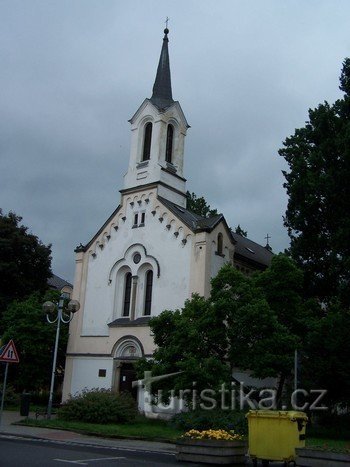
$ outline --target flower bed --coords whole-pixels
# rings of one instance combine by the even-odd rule
[[[177,460],[182,461],[202,463],[228,465],[244,465],[246,461],[247,444],[242,435],[236,434],[232,431],[220,430],[190,430],[183,435],[180,440],[177,441],[176,446],[177,451],[176,456]]]

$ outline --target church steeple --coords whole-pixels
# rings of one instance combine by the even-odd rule
[[[169,31],[167,27],[164,31],[163,43],[160,56],[155,82],[153,88],[153,92],[152,96],[150,100],[154,105],[160,109],[164,109],[170,106],[174,102],[172,96],[171,81],[170,66],[168,46],[169,41],[168,36]]]
[[[156,184],[157,188],[157,194],[181,206],[186,206],[186,180],[184,176],[184,143],[187,130],[189,126],[178,101],[174,101],[172,96],[168,42],[169,29],[165,28],[163,42],[151,99],[145,99],[139,108],[130,120],[132,133],[130,155],[128,170],[124,177],[124,191],[139,189]]]

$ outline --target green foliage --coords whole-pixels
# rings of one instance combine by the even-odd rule
[[[331,407],[335,407],[338,403],[345,408],[349,409],[350,389],[350,311],[345,311],[338,305],[333,305],[324,315],[313,319],[310,328],[307,341],[303,348],[301,363],[301,380],[303,387],[310,388],[321,388],[328,390],[324,403]]]
[[[261,378],[288,375],[293,365],[294,350],[298,344],[298,339],[285,324],[280,321],[277,314],[270,305],[262,285],[257,286],[255,277],[247,277],[229,265],[225,265],[212,281],[212,296],[217,314],[223,314],[222,318],[227,324],[227,338],[228,344],[227,353],[230,364],[245,370],[251,370],[254,376]]]
[[[247,435],[248,430],[248,426],[245,412],[241,411],[207,410],[196,409],[192,411],[176,414],[171,420],[171,425],[180,430],[187,431],[191,429],[201,430],[216,429],[234,430],[235,433]]]
[[[137,415],[137,409],[136,402],[129,393],[116,394],[107,389],[94,389],[90,391],[85,390],[71,398],[59,409],[58,418],[67,421],[77,421],[91,423],[99,423],[103,424],[112,423],[132,423],[135,419]]]
[[[275,377],[280,378],[280,393],[287,377],[291,375],[294,359],[294,350],[301,345],[302,336],[305,331],[304,323],[306,306],[300,297],[302,276],[292,260],[281,254],[274,258],[270,269],[260,275],[248,277],[226,264],[212,281],[212,290],[209,300],[195,295],[185,303],[184,309],[175,312],[167,311],[149,321],[157,348],[153,361],[141,361],[138,366],[140,378],[143,371],[151,370],[153,375],[159,375],[181,371],[182,373],[151,386],[153,394],[161,388],[167,395],[172,388],[178,396],[181,389],[193,389],[193,381],[199,394],[202,389],[214,389],[218,393],[223,382],[229,387],[233,367],[238,367],[243,370],[249,370],[256,378]],[[288,312],[289,300],[291,304],[292,317]],[[275,285],[272,281],[275,276],[277,280]],[[189,407],[193,403],[187,400]]]
[[[1,319],[2,314],[8,305],[14,300],[20,300],[36,291],[42,292],[47,289],[47,280],[51,274],[51,246],[44,246],[36,236],[28,232],[28,228],[24,226],[20,225],[22,218],[11,212],[5,216],[0,209],[0,323],[1,331],[3,327]]]
[[[241,235],[241,236],[246,238],[248,234],[246,230],[242,229],[240,225],[238,224],[236,228],[235,229],[235,233]]]
[[[186,209],[196,214],[206,218],[212,217],[218,214],[217,210],[215,209],[210,209],[210,205],[208,205],[204,197],[197,197],[197,196],[194,192],[190,193],[191,192],[187,191],[186,196]]]
[[[321,414],[313,423],[308,425],[307,430],[308,437],[335,439],[350,440],[350,414],[340,414],[332,413],[326,412],[328,413]]]
[[[58,429],[62,429],[84,433],[91,436],[94,435],[111,438],[115,437],[120,438],[135,438],[147,440],[155,440],[174,441],[183,433],[171,426],[165,420],[157,420],[151,419],[138,415],[136,419],[133,423],[117,424],[107,424],[87,423],[79,421],[67,421],[57,418],[48,420],[44,419],[37,420],[29,419],[21,422],[29,426],[43,427]]]
[[[5,312],[3,318],[3,323],[5,330],[2,340],[5,343],[12,339],[14,340],[20,359],[20,363],[9,367],[9,378],[18,390],[39,390],[49,386],[50,382],[54,347],[56,332],[56,324],[50,324],[46,321],[46,317],[42,310],[42,305],[45,300],[57,301],[59,294],[57,291],[48,291],[43,297],[38,292],[23,301],[15,301],[11,303]],[[65,356],[68,334],[68,325],[62,325],[61,329],[58,352],[56,384],[62,383],[65,360]]]
[[[14,387],[12,385],[6,384],[5,399],[4,401],[5,409],[9,406],[14,407],[19,405],[20,397],[20,395],[16,392]],[[3,386],[4,385],[0,384],[0,398],[1,400]]]
[[[176,393],[187,388],[192,388],[192,382],[196,381],[196,389],[201,390],[207,388],[218,389],[222,383],[230,379],[229,370],[223,358],[225,354],[225,324],[215,312],[210,301],[196,295],[192,299],[186,302],[182,311],[176,310],[175,312],[165,311],[159,316],[151,319],[150,325],[157,348],[153,354],[154,361],[140,363],[137,369],[152,369],[152,374],[159,375],[181,371],[181,374],[152,385],[152,390],[162,389],[165,393],[169,389],[174,389]]]
[[[283,172],[286,180],[284,185],[289,198],[285,221],[291,241],[290,253],[305,273],[305,290],[309,296],[318,298],[326,304],[338,297],[347,308],[350,304],[350,219],[348,215],[350,208],[350,58],[344,61],[340,81],[340,88],[345,94],[343,98],[338,100],[332,105],[325,102],[309,112],[309,120],[304,127],[296,130],[294,134],[285,140],[283,148],[278,151],[288,164],[290,170]]]
[[[49,390],[42,390],[38,391],[31,391],[30,401],[32,406],[36,406],[34,405],[45,407],[47,406],[49,398]],[[53,395],[53,405],[55,406],[60,405],[62,398],[62,393],[60,392],[54,392]]]

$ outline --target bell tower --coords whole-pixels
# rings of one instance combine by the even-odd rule
[[[146,98],[134,115],[129,121],[131,125],[131,144],[129,164],[128,170],[124,177],[124,188],[123,192],[150,184],[158,183],[158,194],[171,201],[182,206],[186,205],[186,180],[183,175],[184,142],[187,130],[189,126],[179,103],[173,100],[172,95],[169,54],[168,47],[168,38],[169,30],[165,28],[163,42],[151,99]]]

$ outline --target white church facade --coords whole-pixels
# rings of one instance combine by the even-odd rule
[[[121,194],[120,204],[88,244],[77,246],[73,298],[79,300],[81,308],[70,324],[63,392],[63,399],[86,388],[111,388],[117,391],[132,391],[131,383],[135,378],[133,363],[140,357],[151,357],[155,348],[148,323],[151,317],[159,315],[165,309],[174,310],[182,307],[194,292],[207,297],[210,292],[210,281],[227,261],[245,272],[268,267],[272,254],[270,250],[232,232],[221,214],[207,219],[186,210],[186,181],[184,177],[184,143],[189,126],[179,103],[172,98],[168,46],[168,31],[166,28],[152,96],[144,101],[131,119],[131,144],[129,164]],[[140,410],[144,409],[143,402],[139,399]]]

